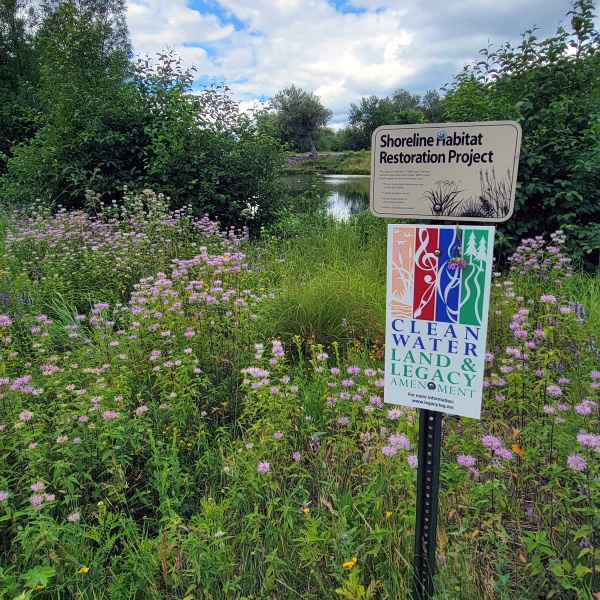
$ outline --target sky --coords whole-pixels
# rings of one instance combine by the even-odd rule
[[[506,41],[518,46],[523,32],[536,25],[538,38],[543,39],[555,33],[560,21],[569,26],[572,1],[566,0],[127,0],[127,20],[135,55],[154,57],[168,47],[182,58],[184,67],[196,67],[196,86],[213,82],[226,84],[244,109],[271,97],[292,84],[319,97],[323,105],[334,112],[329,125],[338,128],[346,123],[350,105],[369,95],[386,97],[401,87],[418,94],[451,82],[464,66],[480,59],[479,50],[491,44],[496,48]]]

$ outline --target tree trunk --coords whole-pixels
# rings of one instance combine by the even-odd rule
[[[318,161],[318,154],[313,140],[312,135],[309,134],[308,137],[311,152],[312,160],[316,161],[317,159]]]

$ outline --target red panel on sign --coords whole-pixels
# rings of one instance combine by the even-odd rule
[[[415,257],[414,310],[413,318],[423,320],[435,320],[436,281],[438,258],[434,253],[438,246],[438,229],[434,228],[418,228]]]

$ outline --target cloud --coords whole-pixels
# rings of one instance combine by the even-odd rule
[[[268,99],[278,91],[293,84],[320,97],[326,107],[333,110],[335,123],[345,121],[351,103],[371,94],[386,96],[402,86],[417,94],[444,85],[467,64],[479,59],[479,50],[491,43],[497,47],[508,40],[518,44],[522,32],[538,22],[540,38],[551,35],[573,5],[569,0],[505,0],[498,2],[486,0],[431,0],[426,3],[418,0],[201,0],[129,0],[127,18],[135,52],[152,55],[168,46],[181,56],[186,66],[196,65],[199,82],[222,79],[231,87],[237,99],[245,103],[258,99]]]

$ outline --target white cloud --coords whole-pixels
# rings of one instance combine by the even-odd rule
[[[327,0],[197,0],[210,7],[203,12],[194,10],[192,0],[129,0],[127,18],[135,52],[152,55],[168,46],[181,56],[186,66],[196,65],[200,77],[226,81],[240,101],[249,102],[256,98],[267,99],[278,91],[293,84],[320,97],[324,105],[333,110],[336,123],[345,119],[351,103],[371,94],[386,96],[402,86],[416,93],[442,86],[461,70],[463,65],[479,58],[479,50],[490,42],[497,46],[509,40],[518,43],[522,32],[537,22],[540,26],[540,37],[553,34],[559,21],[573,8],[570,0],[431,0],[425,3],[420,0],[348,0],[348,6],[365,11],[358,13],[339,11]]]

